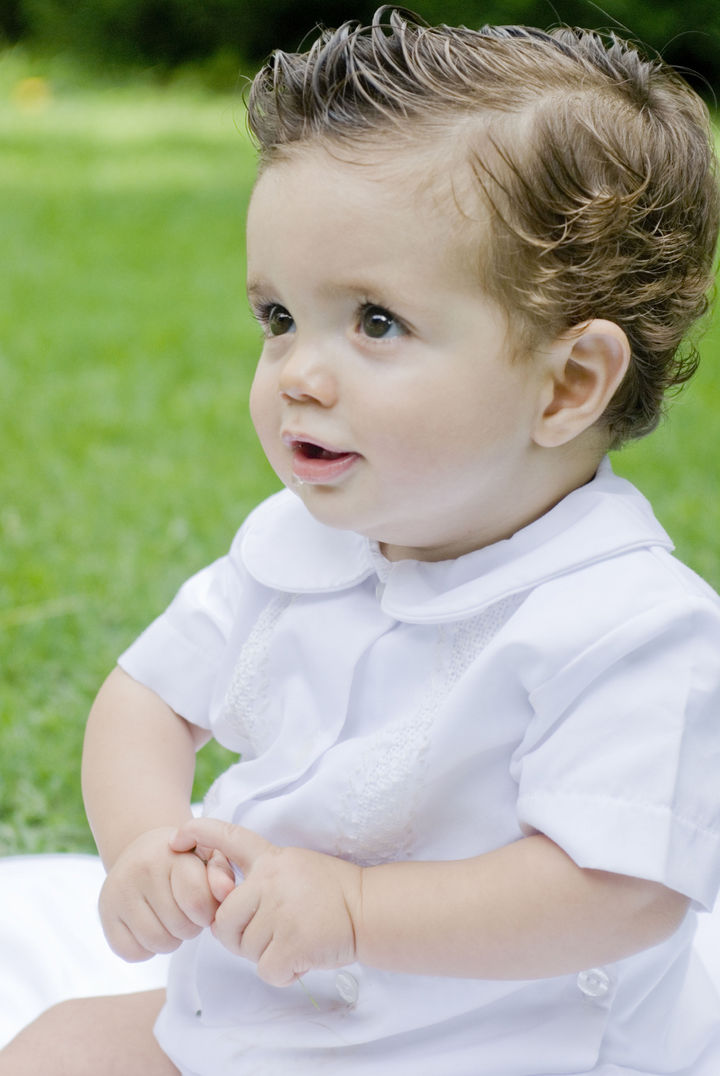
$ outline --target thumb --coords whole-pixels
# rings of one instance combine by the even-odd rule
[[[236,885],[235,873],[227,858],[220,851],[214,850],[207,863],[207,874],[209,886],[212,894],[218,904],[222,904],[227,897],[234,889]]]
[[[178,829],[170,838],[170,848],[177,852],[191,851],[198,846],[202,846],[220,851],[244,873],[251,868],[257,858],[272,847],[271,843],[256,833],[243,827],[224,821],[208,818],[190,820]]]

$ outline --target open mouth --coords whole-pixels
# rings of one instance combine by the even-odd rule
[[[292,442],[293,451],[298,455],[310,460],[338,460],[353,453],[332,451],[314,443],[303,441]]]
[[[288,439],[287,443],[292,451],[292,468],[294,477],[302,483],[323,484],[332,483],[340,479],[350,470],[359,458],[357,452],[333,450],[320,444],[302,439]]]

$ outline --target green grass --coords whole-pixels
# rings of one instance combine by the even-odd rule
[[[613,463],[616,470],[636,483],[651,501],[658,517],[675,542],[677,555],[720,591],[720,323],[720,307],[701,342],[702,363],[696,376],[670,405],[667,418],[658,430],[647,438],[628,446],[614,456]]]
[[[183,578],[224,552],[240,520],[275,484],[250,431],[246,400],[258,338],[246,309],[243,275],[243,216],[255,165],[237,100],[144,91],[119,90],[76,94],[32,110],[0,101],[0,231],[4,264],[0,294],[0,701],[0,852],[92,848],[79,795],[78,770],[83,726],[90,701],[120,651],[164,607]],[[221,764],[220,750],[206,749],[201,758],[198,793]]]
[[[258,342],[243,294],[243,218],[254,167],[238,101],[176,90],[75,88],[43,102],[41,83],[17,85],[23,76],[41,74],[0,57],[0,230],[4,267],[0,285],[0,774],[0,853],[93,849],[79,794],[78,770],[84,721],[94,693],[120,652],[171,597],[182,579],[224,551],[243,516],[276,485],[252,434],[245,402]],[[706,338],[704,368],[661,431],[618,456],[616,466],[646,489],[685,560],[720,587],[717,414],[720,408],[720,329]],[[198,795],[226,760],[212,747],[201,754]]]

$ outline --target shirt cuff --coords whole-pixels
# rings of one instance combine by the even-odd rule
[[[720,834],[686,818],[675,815],[670,808],[600,797],[568,794],[559,796],[550,793],[521,795],[517,805],[519,820],[524,833],[540,832],[556,843],[582,868],[602,870],[658,882],[689,897],[701,907],[711,911],[720,887]]]
[[[161,617],[150,625],[141,635],[118,659],[118,665],[134,679],[155,692],[180,716],[203,729],[210,729],[209,703],[212,696],[216,673],[215,665],[187,638],[175,630],[165,617]]]

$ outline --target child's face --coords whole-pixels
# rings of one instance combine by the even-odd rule
[[[449,559],[509,535],[545,510],[547,495],[538,483],[537,456],[533,433],[548,377],[541,359],[512,360],[505,319],[483,295],[458,250],[459,214],[448,200],[417,193],[418,158],[400,155],[363,165],[338,161],[317,147],[272,166],[258,179],[248,217],[248,278],[251,303],[264,329],[265,339],[251,393],[251,414],[267,457],[283,482],[296,492],[319,521],[377,539],[390,558]]]

